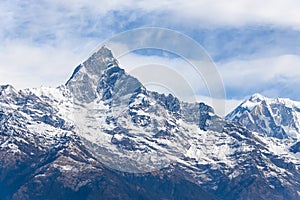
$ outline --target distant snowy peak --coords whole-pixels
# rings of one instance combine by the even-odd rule
[[[3,103],[8,105],[13,104],[15,104],[16,103],[15,98],[18,94],[18,92],[13,86],[9,85],[0,85],[0,103]]]
[[[251,130],[281,139],[289,137],[296,138],[300,138],[300,102],[293,101],[289,99],[285,98],[274,98],[274,99],[265,97],[259,94],[254,94],[247,100],[242,103],[234,110],[226,116],[226,119],[239,122]]]
[[[268,99],[262,95],[258,93],[256,93],[252,95],[249,99],[249,101],[254,102],[260,102],[266,99]]]
[[[10,85],[0,85],[0,96],[8,95],[12,95],[17,93],[16,89],[12,86]]]
[[[300,102],[289,100],[291,99],[285,98],[268,98],[260,94],[256,93],[255,93],[248,99],[244,101],[241,105],[245,108],[246,108],[250,110],[254,108],[256,106],[263,103],[270,104],[280,104],[285,106],[289,108],[300,108]]]

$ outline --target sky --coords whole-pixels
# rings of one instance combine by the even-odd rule
[[[137,28],[150,27],[166,28],[186,35],[201,45],[214,63],[222,79],[224,86],[229,110],[242,100],[255,93],[260,93],[269,97],[284,97],[300,101],[300,95],[299,91],[300,79],[300,0],[267,0],[263,2],[256,0],[234,0],[230,1],[212,0],[200,0],[190,1],[168,0],[139,1],[127,0],[123,1],[81,0],[47,0],[33,1],[1,0],[0,8],[0,84],[10,84],[19,89],[31,87],[50,86],[54,87],[66,82],[77,65],[81,63],[99,48],[99,44],[117,34]],[[181,66],[182,74],[188,71],[188,67],[182,59],[164,54],[132,52],[126,56],[120,58],[120,65],[130,72],[136,66],[148,66],[153,63],[172,68]],[[203,99],[208,97],[206,81],[200,80],[191,84],[197,88],[196,96]]]

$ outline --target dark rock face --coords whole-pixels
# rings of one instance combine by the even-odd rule
[[[199,116],[199,126],[201,130],[207,130],[208,123],[207,125],[208,120],[210,120],[213,118],[210,115],[210,113],[214,113],[213,109],[212,108],[208,106],[203,103],[200,103],[199,106],[200,115]]]
[[[180,110],[180,104],[179,99],[170,94],[166,96],[166,95],[153,92],[153,95],[156,100],[160,103],[169,111],[173,113],[175,113],[179,114]]]
[[[300,142],[297,142],[297,143],[292,146],[291,145],[290,151],[294,153],[299,153],[300,151]]]
[[[300,176],[297,162],[293,153],[299,152],[299,141],[294,141],[285,155],[278,153],[270,148],[282,143],[276,143],[272,140],[268,140],[269,136],[288,140],[286,126],[298,131],[297,121],[293,114],[300,111],[298,107],[287,107],[277,102],[272,104],[257,97],[251,98],[251,102],[257,104],[256,107],[239,106],[227,120],[216,115],[211,107],[202,103],[186,103],[173,96],[147,91],[141,83],[118,66],[118,62],[107,48],[103,47],[82,64],[77,67],[66,85],[55,89],[26,90],[17,92],[12,86],[0,86],[0,199],[206,199],[299,199],[300,186],[299,182]],[[150,172],[132,173],[118,171],[99,158],[91,146],[102,150],[107,159],[124,161],[128,166],[132,155],[142,154],[137,159],[144,159],[147,153],[159,150],[174,160],[165,166]],[[77,128],[79,117],[74,121],[72,117],[79,110],[87,107],[84,114],[79,116],[88,118],[82,123],[89,128],[84,135]],[[157,162],[156,157],[149,157],[150,161],[141,164],[151,164]],[[268,137],[261,137],[250,130],[260,131]],[[274,118],[274,113],[281,117]],[[101,130],[93,133],[93,129]]]

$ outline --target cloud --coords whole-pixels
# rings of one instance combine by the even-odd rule
[[[299,54],[300,50],[300,46],[298,45],[300,40],[300,31],[293,30],[289,29],[283,29],[277,28],[270,26],[264,26],[256,25],[258,26],[234,27],[230,27],[211,29],[196,29],[192,35],[192,37],[200,43],[207,50],[214,60],[218,62],[224,60],[229,60],[233,58],[240,59],[251,59],[267,57],[273,56],[278,56],[288,54]]]
[[[215,0],[203,0],[201,1],[191,1],[188,3],[181,1],[173,5],[175,6],[168,8],[173,12],[175,16],[179,16],[179,13],[181,13],[180,17],[184,17],[182,19],[191,19],[198,20],[198,23],[203,23],[210,26],[212,25],[219,26],[219,25],[224,26],[241,26],[249,24],[260,24],[284,26],[296,28],[300,28],[300,15],[298,11],[300,6],[300,2],[296,0],[267,0],[262,3],[261,1],[257,0],[234,0],[229,2],[225,1]]]
[[[300,60],[300,56],[296,55],[281,55],[281,56],[265,58],[259,58],[251,60],[235,60],[217,64],[220,72],[223,78],[227,93],[231,94],[231,97],[239,97],[246,96],[252,93],[259,92],[268,96],[273,97],[288,97],[296,100],[300,100],[300,96],[298,92],[298,87],[300,84],[299,76],[300,78],[300,70],[299,66]]]
[[[38,87],[42,85],[55,87],[65,82],[71,74],[73,70],[84,58],[85,54],[79,55],[74,51],[69,51],[69,49],[61,48],[55,48],[48,46],[33,46],[29,44],[25,44],[20,42],[10,43],[8,45],[4,45],[0,47],[0,84],[10,84],[19,89],[31,87]]]
[[[296,28],[300,28],[300,14],[299,12],[300,2],[296,0],[267,0],[262,3],[260,0],[234,0],[229,2],[218,0],[185,1],[173,0],[158,0],[150,1],[142,0],[137,2],[132,0],[122,1],[98,1],[94,0],[90,1],[80,0],[72,0],[59,1],[55,0],[53,1],[41,1],[40,4],[44,4],[50,9],[63,9],[67,15],[73,14],[78,15],[94,15],[103,16],[113,11],[122,11],[126,10],[147,13],[167,13],[169,22],[173,21],[175,23],[181,22],[197,24],[202,24],[210,26],[229,26],[227,25],[241,26],[247,24],[260,24],[284,26]],[[27,4],[34,4],[33,1]]]
[[[88,9],[91,13],[104,14],[114,10],[139,10],[150,13],[153,12],[164,12],[170,14],[173,18],[174,21],[181,20],[187,20],[184,22],[189,23],[193,22],[199,24],[228,26],[226,25],[234,25],[238,26],[248,24],[261,24],[287,26],[296,28],[300,28],[300,14],[299,12],[300,2],[296,0],[267,0],[263,3],[258,0],[234,0],[229,2],[218,0],[184,1],[174,0],[158,0],[150,1],[142,0],[137,2],[132,0],[124,1],[92,1],[77,0],[73,1],[53,1],[53,4],[57,4],[61,6],[68,7],[74,11],[77,12],[84,8]]]
[[[69,36],[91,37],[100,35],[104,38],[111,34],[134,27],[147,26],[162,26],[171,28],[178,25],[191,27],[192,26],[197,29],[200,27],[220,27],[254,25],[278,26],[283,27],[300,28],[300,14],[298,11],[300,7],[300,2],[296,0],[266,0],[263,4],[257,0],[234,0],[230,2],[215,0],[204,0],[198,1],[160,0],[148,1],[144,0],[138,1],[129,0],[125,1],[67,0],[61,1],[55,0],[49,1],[45,0],[39,1],[12,1],[1,1],[0,6],[1,13],[0,17],[2,24],[1,31],[2,38],[13,32],[14,37],[32,37],[36,40],[40,35],[42,40],[45,37],[60,39]]]

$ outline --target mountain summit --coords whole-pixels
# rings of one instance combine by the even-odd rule
[[[115,92],[119,91],[118,89],[124,86],[124,85],[128,85],[126,91],[140,87],[141,85],[138,80],[125,73],[125,71],[118,66],[118,62],[113,56],[111,51],[105,47],[102,47],[83,63],[78,66],[71,77],[67,82],[66,85],[70,90],[73,94],[75,98],[81,102],[89,103],[96,99],[99,95],[103,99],[107,99],[113,96]],[[118,95],[126,95],[124,94],[115,94]]]
[[[263,134],[281,139],[286,138],[300,138],[300,103],[287,99],[281,98],[271,99],[263,96],[259,94],[255,94],[246,100],[242,103],[234,110],[226,116],[226,119],[238,122],[246,126],[249,130],[258,132]]]

